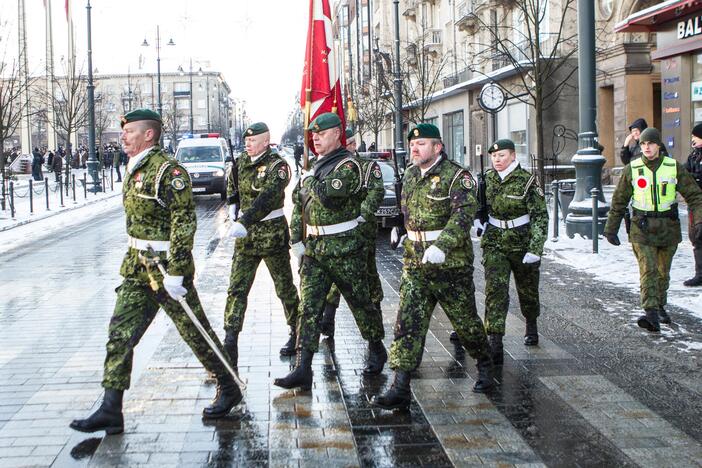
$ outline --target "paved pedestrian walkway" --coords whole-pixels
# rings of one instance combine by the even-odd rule
[[[67,426],[71,419],[85,416],[99,405],[106,327],[112,310],[125,238],[122,213],[116,208],[102,214],[76,234],[63,232],[50,246],[4,254],[0,279],[4,292],[0,299],[0,466],[8,466],[476,466],[699,466],[702,455],[702,384],[699,378],[701,350],[681,349],[673,338],[642,333],[626,314],[613,313],[607,304],[635,303],[630,292],[597,281],[545,258],[540,346],[526,349],[522,343],[524,323],[513,305],[508,321],[505,365],[495,378],[500,385],[488,396],[471,393],[476,373],[473,361],[448,339],[451,327],[440,308],[435,311],[422,364],[413,377],[413,402],[409,412],[386,412],[370,407],[369,398],[389,385],[392,371],[368,378],[363,375],[365,345],[343,300],[338,316],[335,340],[325,340],[314,360],[315,384],[310,392],[285,391],[272,385],[273,378],[287,374],[293,362],[277,354],[288,335],[283,313],[265,266],[258,271],[240,341],[240,373],[248,382],[244,404],[223,420],[203,423],[200,414],[216,390],[169,320],[160,314],[137,349],[132,388],[125,395],[125,434],[106,437],[72,432]],[[204,308],[220,333],[233,243],[216,235],[226,216],[217,197],[198,199],[198,232],[194,251],[199,274],[196,280]],[[387,236],[378,242],[378,266],[383,280],[386,347],[390,345],[397,306],[401,258],[387,248]],[[702,334],[699,321],[672,307],[673,326],[699,338]],[[479,311],[484,309],[482,269],[477,248],[476,287]],[[45,264],[50,250],[54,263]]]

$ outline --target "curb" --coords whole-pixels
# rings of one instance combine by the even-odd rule
[[[109,200],[117,196],[121,196],[123,194],[120,192],[114,194],[103,197],[81,204],[65,208],[61,210],[49,213],[44,216],[31,218],[25,220],[19,221],[17,223],[4,227],[0,227],[0,232],[4,232],[14,228],[29,224],[33,222],[43,220],[67,212],[75,210],[98,203]]]

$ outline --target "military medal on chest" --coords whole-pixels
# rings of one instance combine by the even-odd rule
[[[257,177],[258,178],[262,178],[265,176],[266,166],[259,166],[257,169],[258,172]]]
[[[431,179],[431,189],[434,190],[437,188],[437,185],[440,181],[440,177],[438,176],[433,176]]]
[[[141,190],[143,186],[143,177],[141,172],[138,172],[134,174],[135,186],[136,189]]]

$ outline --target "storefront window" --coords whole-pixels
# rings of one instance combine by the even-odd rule
[[[700,53],[692,56],[692,81],[691,86],[692,114],[691,118],[694,127],[697,123],[702,123],[702,53]]]
[[[443,130],[444,142],[446,146],[445,150],[449,156],[449,158],[461,165],[464,165],[464,133],[463,110],[448,114],[444,114],[443,119],[444,126]]]

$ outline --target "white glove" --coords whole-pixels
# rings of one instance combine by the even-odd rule
[[[177,301],[184,297],[187,293],[187,291],[182,285],[183,280],[184,276],[175,276],[165,275],[163,280],[163,284],[164,288],[170,297]]]
[[[232,223],[228,232],[228,236],[231,238],[242,238],[247,235],[247,231],[245,227],[241,223],[237,222],[232,222]]]
[[[434,245],[431,245],[425,252],[422,259],[422,263],[440,264],[444,263],[445,259],[445,253],[440,249]]]
[[[365,223],[366,221],[364,217],[362,216],[358,216],[356,219],[357,222],[360,223]]]
[[[404,234],[400,237],[399,236],[399,228],[397,227],[393,227],[391,231],[391,244],[398,245],[402,243],[407,236],[408,235]]]
[[[233,221],[237,218],[238,211],[238,207],[236,204],[232,204],[228,206],[228,214],[229,218]]]
[[[541,257],[537,255],[527,252],[523,258],[522,262],[525,264],[531,264],[540,261]]]
[[[480,230],[482,234],[483,233],[485,232],[486,224],[488,223],[481,223],[481,222],[478,218],[474,219],[473,224],[477,231]]]
[[[303,256],[304,256],[305,248],[303,242],[298,242],[291,245],[291,250],[293,255],[294,255],[298,262],[298,264],[301,264]]]

